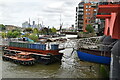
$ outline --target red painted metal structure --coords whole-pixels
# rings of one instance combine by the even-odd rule
[[[120,39],[120,24],[119,26],[120,20],[120,4],[110,4],[108,5],[99,5],[98,13],[108,13],[111,15],[97,15],[96,17],[98,18],[105,19],[105,27],[104,34],[108,36],[110,36],[114,39]]]

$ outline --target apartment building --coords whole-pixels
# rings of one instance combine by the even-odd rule
[[[89,2],[85,1],[87,2],[83,1],[79,3],[78,6],[77,8],[76,6],[76,22],[75,20],[76,29],[79,31],[87,31],[85,30],[87,25],[90,24],[94,25],[95,21],[95,17],[97,13],[97,6],[98,6],[97,2]]]
[[[76,21],[75,26],[76,24],[76,28],[78,31],[82,31],[83,26],[83,22],[84,18],[83,20],[84,8],[84,2],[80,2],[78,5],[78,7],[76,7]]]
[[[84,17],[83,24],[83,30],[85,33],[87,25],[92,24],[94,27],[95,25],[95,21],[97,13],[97,5],[98,7],[97,3],[85,3],[84,6],[84,15],[83,19]]]

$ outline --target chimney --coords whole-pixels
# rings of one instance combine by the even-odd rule
[[[33,21],[33,25],[35,25],[35,21]]]

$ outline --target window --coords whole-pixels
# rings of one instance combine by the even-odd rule
[[[79,5],[79,7],[84,7],[84,5]]]
[[[83,12],[78,13],[81,14],[83,15]]]
[[[83,11],[83,9],[79,9],[79,11]]]
[[[94,11],[97,11],[95,8]]]
[[[86,8],[89,8],[89,6],[86,6]]]
[[[86,15],[90,15],[90,13],[86,13]]]
[[[86,11],[90,11],[90,9],[86,9]]]

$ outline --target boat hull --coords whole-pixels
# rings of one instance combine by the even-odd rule
[[[63,54],[56,55],[48,54],[44,56],[45,55],[38,55],[32,54],[32,57],[35,58],[37,63],[45,64],[46,65],[51,64],[56,62],[60,62],[62,58]]]
[[[6,53],[9,54],[7,53],[11,54],[16,53],[12,50],[17,50],[17,52],[21,51],[22,51],[23,53],[24,50],[29,51],[31,52],[25,52],[27,53],[33,58],[34,58],[36,62],[34,63],[39,63],[47,65],[50,64],[57,62],[60,62],[62,58],[63,54],[62,53],[58,53],[58,50],[50,50],[52,51],[49,50],[45,51],[41,50],[40,49],[38,54],[38,51],[39,50],[33,50],[35,49],[31,50],[24,48],[18,48],[20,49],[16,48],[13,49],[13,46],[11,49],[10,46],[8,50],[5,50],[3,51],[5,55]],[[37,53],[33,52],[36,51]],[[21,49],[22,49],[23,50],[21,50]],[[18,51],[18,50],[19,50],[20,51]]]
[[[2,58],[4,61],[9,61],[14,63],[17,64],[25,66],[31,66],[35,64],[35,60],[27,60],[23,61],[25,60],[20,60],[12,58],[9,56],[7,56],[3,55]]]
[[[109,57],[104,56],[100,56],[96,55],[83,52],[79,51],[77,51],[78,56],[80,60],[91,62],[103,64],[110,64],[111,58]]]
[[[8,49],[15,50],[24,51],[28,52],[32,52],[40,54],[46,54],[50,53],[54,55],[58,55],[62,53],[59,53],[59,50],[43,50],[31,49],[27,48],[15,47],[8,47]]]

